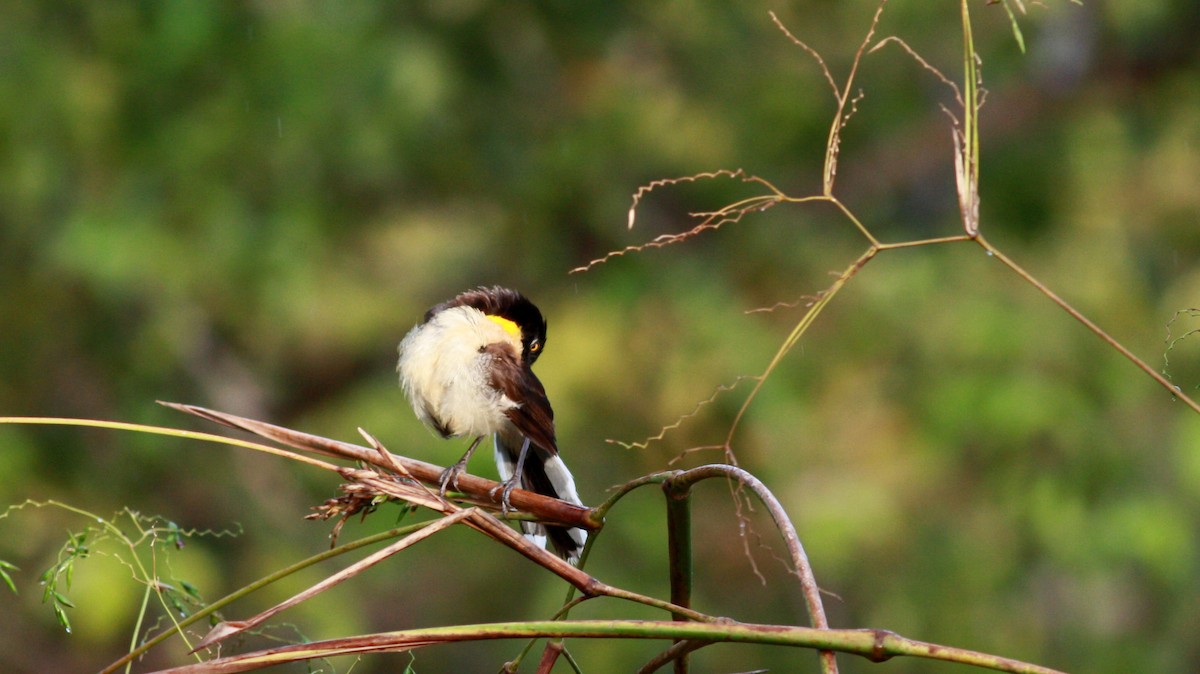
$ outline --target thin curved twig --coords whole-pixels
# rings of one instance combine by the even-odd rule
[[[792,560],[793,570],[798,579],[812,626],[818,629],[829,629],[829,624],[823,606],[819,588],[809,561],[794,526],[780,502],[761,480],[743,469],[727,464],[711,464],[679,472],[668,481],[672,489],[685,491],[701,480],[717,477],[737,480],[739,484],[754,493],[766,508],[787,547]],[[822,650],[822,665],[825,672],[834,673],[838,670],[832,651]]]

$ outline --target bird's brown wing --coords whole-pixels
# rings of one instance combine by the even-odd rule
[[[525,460],[523,472],[519,477],[524,488],[548,496],[579,503],[572,476],[558,456],[553,423],[553,413],[542,384],[529,368],[522,365],[512,346],[507,344],[494,344],[485,348],[492,355],[491,385],[519,404],[505,413],[517,430],[531,442],[532,448]],[[530,522],[521,522],[522,529],[529,535],[545,537],[562,558],[576,564],[587,536],[582,529]],[[523,439],[508,433],[496,433],[497,461],[501,474],[511,474],[519,460]]]
[[[492,356],[491,385],[519,405],[505,412],[507,416],[517,429],[534,444],[553,454],[558,453],[553,422],[553,412],[541,382],[529,368],[523,366],[513,348],[509,344],[495,343],[484,348]]]

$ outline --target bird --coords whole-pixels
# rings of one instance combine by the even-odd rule
[[[543,385],[531,368],[546,346],[547,322],[536,305],[518,291],[499,286],[470,289],[427,310],[422,320],[400,341],[397,369],[401,387],[419,420],[443,438],[468,437],[474,439],[461,459],[443,472],[440,479],[443,496],[448,486],[456,486],[457,478],[482,440],[492,435],[495,461],[503,484],[501,506],[507,510],[509,493],[518,483],[527,490],[582,506],[573,476],[559,455],[551,406]],[[524,535],[544,549],[548,540],[559,556],[576,565],[588,534],[583,529],[521,521]]]

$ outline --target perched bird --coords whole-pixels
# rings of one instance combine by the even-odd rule
[[[504,485],[501,502],[507,506],[509,493],[518,482],[526,490],[581,505],[571,473],[560,458],[556,442],[552,410],[543,386],[531,368],[545,346],[547,323],[537,307],[517,291],[497,286],[470,290],[430,309],[399,345],[398,373],[401,385],[419,420],[443,437],[470,437],[474,439],[461,459],[442,474],[442,490],[454,485],[481,440],[488,435],[494,436],[495,462]],[[587,537],[583,529],[523,522],[522,529],[529,539],[545,548],[547,538],[559,555],[575,564]]]

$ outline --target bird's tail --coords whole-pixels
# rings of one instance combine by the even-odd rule
[[[551,453],[531,443],[523,467],[520,484],[523,489],[582,506],[582,502],[578,496],[572,474],[557,453]],[[557,554],[572,564],[577,563],[588,534],[584,529],[528,522],[521,522],[522,530],[528,539],[544,548],[548,540]],[[502,438],[500,434],[495,434],[495,461],[502,481],[510,480],[515,470],[521,448],[520,444],[512,446]]]

